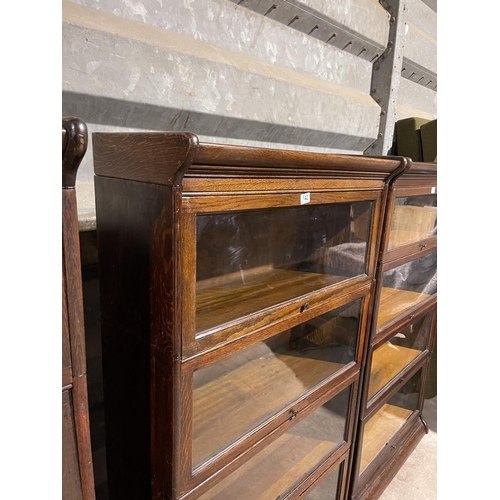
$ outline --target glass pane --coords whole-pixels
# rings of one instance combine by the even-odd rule
[[[204,215],[197,215],[196,296],[196,326],[197,338],[216,327],[258,311],[322,288],[365,273],[367,248],[372,210],[372,202],[349,203],[268,209],[242,212]]]
[[[303,480],[335,450],[345,441],[345,426],[350,397],[350,386],[343,391],[270,444],[217,485],[200,497],[200,500],[233,500],[237,499],[254,500],[275,500],[295,487]]]
[[[341,472],[343,465],[343,463],[338,466],[324,479],[316,486],[314,486],[310,493],[305,497],[309,500],[336,500],[338,497],[341,481]]]
[[[429,312],[404,329],[397,333],[390,339],[379,347],[373,352],[368,395],[369,399],[382,389],[390,382],[423,351],[427,348],[429,338],[431,330],[433,316],[433,312]]]
[[[377,320],[377,328],[378,328],[400,315],[409,309],[437,292],[437,252],[434,252],[387,271],[383,275],[383,280]]]
[[[355,360],[361,304],[361,298],[347,305],[322,315],[236,353],[194,372],[193,435],[193,466],[200,464],[257,426],[346,365]]]
[[[407,197],[400,197],[396,198],[393,214],[391,229],[389,237],[388,249],[416,242],[429,237],[437,235],[437,194]]]
[[[422,374],[422,370],[419,370],[389,401],[366,422],[364,429],[361,460],[359,474],[361,474],[366,468],[385,447],[403,426],[412,413],[417,410]]]

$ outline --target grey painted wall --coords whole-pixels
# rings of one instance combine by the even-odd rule
[[[195,132],[205,141],[322,151],[362,154],[378,137],[383,103],[374,101],[371,85],[373,64],[385,51],[390,37],[391,15],[376,0],[114,0],[63,0],[63,56],[62,60],[63,114],[77,116],[88,122],[89,131],[188,130]],[[437,73],[436,11],[421,0],[401,0],[405,5],[405,36],[399,42],[403,73],[396,75],[381,75],[398,83],[392,94],[396,100],[394,120],[410,116],[435,117]],[[76,179],[81,229],[91,229],[95,225],[94,207],[92,151],[90,147]]]

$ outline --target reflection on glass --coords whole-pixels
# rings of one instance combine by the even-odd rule
[[[377,320],[377,329],[437,292],[437,252],[434,252],[389,270],[384,273]]]
[[[341,472],[343,466],[343,462],[327,475],[327,477],[321,481],[318,485],[313,487],[313,488],[309,494],[307,494],[307,500],[323,500],[328,499],[335,500],[338,498],[340,486]]]
[[[354,302],[306,322],[194,372],[193,419],[193,466],[200,464],[254,428],[355,359],[359,324],[361,298]]]
[[[209,330],[252,313],[365,273],[367,248],[372,210],[372,202],[359,202],[269,209],[197,216],[196,284],[196,331],[198,337]]]
[[[368,420],[365,425],[363,437],[362,451],[359,474],[361,474],[366,468],[385,447],[390,440],[396,435],[410,416],[418,407],[418,398],[421,385],[422,373],[420,369],[399,391]]]
[[[275,500],[293,489],[345,441],[346,419],[350,396],[350,386],[275,440],[213,488],[199,498],[202,500]]]
[[[437,194],[427,195],[407,197],[396,197],[389,237],[388,249],[390,249],[415,242],[433,236],[437,235]]]
[[[373,352],[369,386],[368,398],[372,397],[389,383],[423,351],[427,348],[432,324],[433,312],[429,312],[404,329],[397,333],[390,339],[379,347]]]

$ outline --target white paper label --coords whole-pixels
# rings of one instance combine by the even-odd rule
[[[306,204],[310,202],[310,193],[304,193],[300,195],[300,201],[301,205]]]
[[[432,187],[431,190],[431,194],[434,194],[436,192],[436,188],[434,187]]]

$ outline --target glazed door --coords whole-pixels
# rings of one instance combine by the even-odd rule
[[[373,230],[379,217],[381,192],[312,192],[308,193],[287,193],[259,195],[205,196],[187,197],[183,199],[183,221],[182,228],[183,248],[188,249],[183,256],[183,359],[267,327],[294,318],[297,324],[312,316],[330,309],[326,304],[335,295],[367,283],[374,274],[376,235]]]

